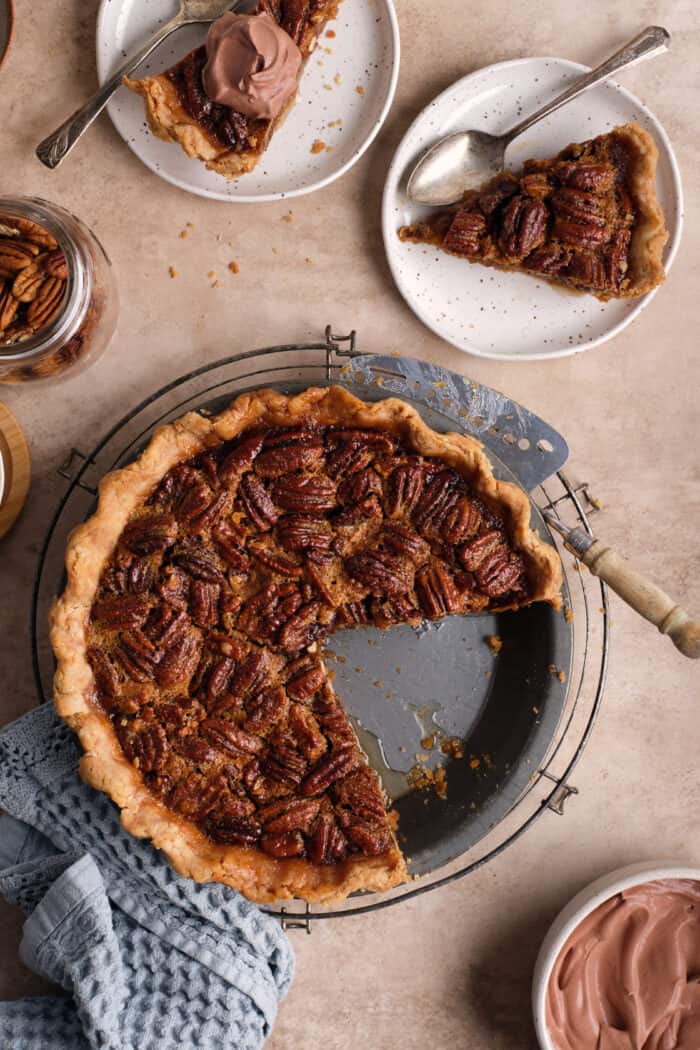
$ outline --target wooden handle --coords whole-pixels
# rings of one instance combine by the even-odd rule
[[[693,659],[700,659],[700,621],[694,620],[662,590],[631,567],[625,559],[611,548],[596,540],[581,557],[581,561],[598,577],[608,584],[627,604],[659,628],[660,632],[668,635],[682,654]]]

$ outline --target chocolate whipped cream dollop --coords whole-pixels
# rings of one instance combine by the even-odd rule
[[[279,26],[269,14],[245,15],[225,13],[209,29],[206,46],[207,61],[203,71],[203,83],[207,96],[213,101],[229,107],[247,116],[260,119],[275,119],[295,90],[302,59],[301,52],[287,32]]]
[[[572,933],[558,957],[548,984],[546,1008],[548,1030],[556,1050],[700,1050],[700,882],[685,880],[659,880],[620,893],[593,911]]]

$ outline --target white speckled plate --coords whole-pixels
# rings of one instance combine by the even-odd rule
[[[592,296],[567,292],[530,276],[499,272],[448,255],[432,247],[401,243],[396,233],[400,226],[420,220],[430,210],[408,201],[405,192],[406,180],[416,160],[440,137],[470,127],[498,134],[552,98],[587,67],[563,59],[529,58],[494,64],[461,79],[434,100],[411,125],[397,151],[388,174],[383,201],[383,232],[389,264],[402,295],[425,324],[459,349],[479,356],[513,360],[528,360],[563,356],[594,347],[617,334],[639,314],[658,289],[639,299],[602,302]],[[657,191],[670,233],[665,255],[667,272],[675,256],[682,230],[682,190],[677,163],[669,140],[656,118],[636,97],[610,81],[584,94],[518,138],[507,151],[506,165],[517,170],[527,158],[551,157],[573,141],[582,141],[634,119],[652,133],[659,149]]]
[[[146,126],[142,99],[125,88],[119,89],[107,108],[119,134],[153,172],[188,192],[223,201],[253,202],[295,197],[323,187],[345,173],[365,152],[383,124],[395,95],[400,55],[399,29],[392,0],[342,0],[337,20],[328,24],[336,37],[322,36],[302,76],[300,97],[254,171],[233,181],[207,170],[201,162],[189,159],[179,146],[156,139]],[[97,24],[97,62],[100,81],[161,23],[173,16],[177,9],[176,0],[102,0]],[[137,72],[142,76],[161,72],[205,40],[206,27],[190,27],[174,33]],[[317,139],[332,148],[313,155],[311,149]]]

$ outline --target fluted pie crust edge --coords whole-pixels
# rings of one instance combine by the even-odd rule
[[[378,429],[391,432],[421,455],[439,457],[462,474],[476,493],[503,516],[512,545],[523,557],[529,584],[528,601],[544,601],[560,606],[561,566],[557,553],[530,529],[530,502],[525,492],[513,484],[496,480],[479,442],[464,435],[435,433],[408,404],[395,398],[367,404],[338,387],[312,388],[290,398],[269,389],[240,396],[219,417],[207,418],[194,412],[158,430],[138,461],[108,474],[100,481],[98,510],[71,534],[66,553],[67,586],[50,613],[51,639],[56,657],[55,700],[57,711],[79,736],[84,752],[79,768],[84,781],[109,795],[120,808],[123,827],[135,836],[151,839],[181,874],[201,882],[216,881],[230,885],[259,904],[297,897],[312,902],[335,903],[356,890],[385,891],[408,879],[405,861],[397,844],[379,857],[351,857],[336,865],[315,865],[305,859],[278,859],[244,846],[214,844],[192,824],[167,808],[147,790],[134,766],[125,756],[107,715],[96,705],[94,676],[87,659],[86,633],[91,609],[103,570],[133,510],[147,498],[171,467],[256,426],[283,427],[312,422]]]

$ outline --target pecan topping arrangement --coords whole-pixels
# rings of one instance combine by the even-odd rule
[[[13,345],[29,339],[48,326],[57,315],[64,300],[68,275],[66,259],[53,236],[44,228],[32,222],[0,214],[0,345]]]
[[[467,193],[459,207],[440,211],[425,221],[399,230],[401,240],[437,245],[449,253],[482,264],[536,275],[551,282],[590,292],[602,300],[643,295],[665,278],[661,257],[667,234],[654,190],[657,150],[649,134],[633,123],[583,143],[571,145],[552,160],[527,160],[520,177],[504,171],[480,190]]]
[[[142,79],[125,78],[125,85],[143,97],[150,130],[163,140],[178,142],[188,154],[205,162],[206,166],[229,178],[235,178],[255,167],[275,130],[295,101],[295,91],[278,116],[273,118],[249,116],[210,98],[205,90],[203,73],[207,62],[207,48],[201,45],[161,75]],[[327,22],[336,17],[340,0],[259,0],[253,14],[268,14],[298,47],[304,62],[310,56]]]
[[[521,607],[536,599],[556,602],[560,576],[557,556],[528,530],[530,503],[519,490],[495,481],[477,443],[465,438],[440,439],[402,401],[379,402],[383,418],[339,388],[308,391],[294,399],[262,391],[233,440],[214,437],[215,424],[196,416],[198,452],[183,460],[176,451],[157,483],[141,488],[131,482],[144,467],[141,460],[102,482],[100,517],[128,499],[129,510],[99,561],[87,553],[99,532],[85,525],[70,542],[84,557],[69,561],[69,577],[78,563],[95,565],[94,588],[80,639],[92,685],[79,699],[109,733],[108,755],[121,754],[153,807],[199,836],[197,849],[235,858],[241,872],[256,857],[280,874],[272,887],[261,874],[256,887],[217,868],[211,873],[261,900],[298,892],[310,899],[337,899],[358,888],[393,886],[406,875],[381,783],[364,756],[321,657],[325,641],[334,631],[369,624],[384,628],[461,613]],[[54,612],[53,640],[59,660],[56,703],[62,714],[74,710],[65,699],[74,649],[75,608],[69,587]],[[280,403],[293,423],[279,426],[264,408]],[[345,425],[351,409],[375,422],[374,427]],[[179,433],[176,423],[152,439],[156,450]],[[212,439],[201,438],[202,428],[212,426]]]

